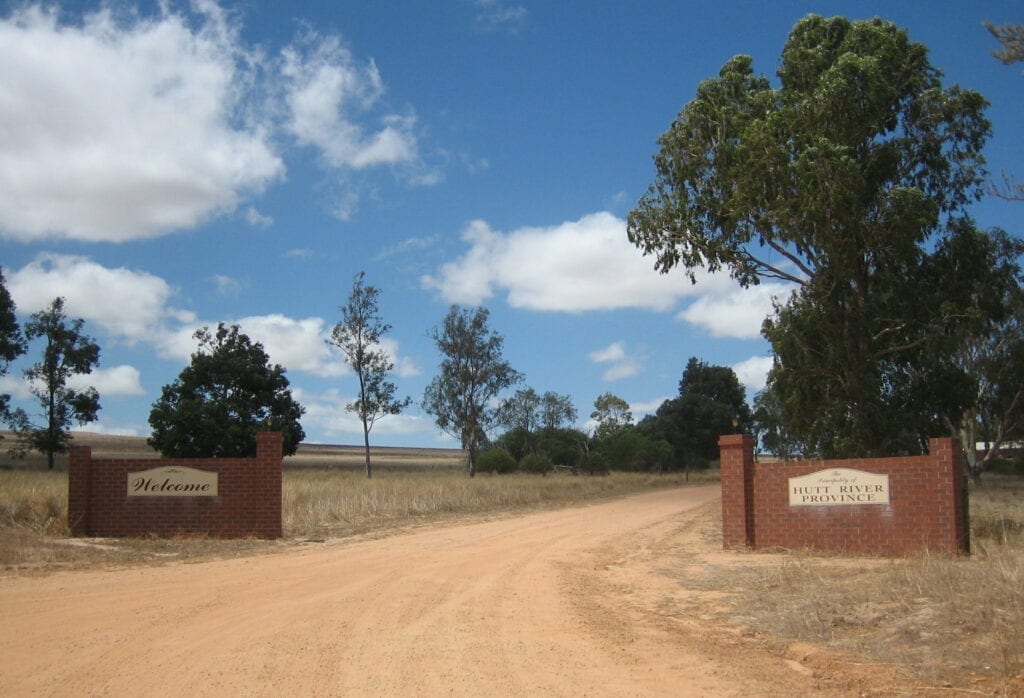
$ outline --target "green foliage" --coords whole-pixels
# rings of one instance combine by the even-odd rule
[[[553,464],[552,460],[548,454],[541,452],[534,452],[526,455],[519,463],[519,469],[524,472],[528,473],[545,475],[553,469]]]
[[[586,434],[576,429],[564,428],[542,428],[537,437],[537,450],[548,455],[555,465],[576,469],[583,455],[588,439]]]
[[[459,439],[462,448],[468,452],[468,470],[471,477],[475,474],[476,458],[487,440],[486,432],[497,423],[497,410],[489,405],[504,390],[519,382],[522,376],[502,357],[503,337],[488,327],[489,312],[483,306],[472,311],[452,306],[440,327],[435,328],[431,335],[443,357],[438,374],[426,388],[423,405],[424,410],[435,417],[435,422],[441,430]]]
[[[16,318],[16,307],[6,287],[2,267],[0,267],[0,378],[6,376],[9,364],[26,351],[26,344]],[[11,418],[9,402],[10,398],[9,394],[0,394],[0,420],[9,422]]]
[[[479,454],[477,461],[477,468],[479,471],[497,474],[504,474],[514,472],[517,467],[517,461],[509,452],[503,448],[494,447],[483,451]]]
[[[910,371],[926,346],[956,331],[963,305],[956,296],[925,304],[920,298],[936,281],[924,272],[930,251],[969,224],[964,207],[979,195],[984,177],[982,147],[990,132],[980,93],[941,85],[941,73],[929,64],[926,46],[909,41],[906,31],[880,19],[859,21],[811,15],[796,23],[782,52],[778,88],[754,72],[750,56],[736,56],[715,77],[703,82],[660,141],[656,180],[629,216],[628,237],[666,272],[679,265],[694,280],[697,269],[726,270],[745,287],[766,279],[786,281],[795,290],[763,327],[777,357],[769,386],[781,425],[806,452],[829,457],[918,451],[924,438],[934,435],[935,411],[921,400],[929,391]]]
[[[628,402],[610,392],[606,392],[598,397],[594,403],[595,410],[590,415],[597,423],[594,434],[595,439],[602,439],[622,428],[632,424],[633,418]]]
[[[64,298],[53,299],[49,308],[33,314],[25,329],[25,336],[28,340],[43,339],[44,343],[42,360],[25,371],[31,392],[39,400],[41,424],[36,424],[24,410],[18,409],[11,418],[16,430],[31,448],[47,455],[48,468],[54,468],[54,454],[67,452],[71,437],[68,428],[73,421],[82,424],[95,421],[100,408],[98,392],[92,386],[79,391],[68,387],[67,382],[75,376],[90,374],[99,361],[100,347],[83,331],[84,323],[83,319],[69,320],[64,313]]]
[[[285,371],[279,364],[272,365],[261,344],[252,342],[235,324],[228,328],[220,322],[215,333],[204,327],[194,334],[200,345],[175,382],[163,387],[161,398],[153,404],[149,420],[153,432],[147,443],[166,457],[250,457],[256,454],[256,433],[267,430],[282,431],[285,456],[294,454],[305,435],[299,420],[305,411],[292,397]]]
[[[365,273],[361,272],[355,277],[348,302],[341,308],[342,320],[335,325],[328,343],[339,348],[356,375],[359,386],[359,396],[346,406],[346,410],[357,413],[363,426],[366,476],[372,477],[370,454],[369,434],[377,420],[385,416],[398,414],[411,403],[411,398],[396,399],[397,387],[387,378],[395,368],[389,354],[380,346],[381,339],[390,329],[390,325],[383,322],[379,315],[378,306],[379,289],[364,284]]]
[[[611,470],[634,471],[642,468],[645,440],[634,425],[627,425],[599,438],[595,436],[595,450],[600,456],[606,467]]]
[[[1024,25],[1018,24],[1009,24],[995,25],[989,22],[983,22],[988,31],[1001,43],[1002,49],[991,53],[1005,64],[1010,64],[1024,61]]]
[[[1024,452],[1013,458],[996,458],[989,461],[987,465],[987,471],[996,474],[1016,476],[1024,476]]]

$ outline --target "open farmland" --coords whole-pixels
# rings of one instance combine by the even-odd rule
[[[457,468],[464,465],[464,453],[459,449],[426,448],[376,447],[371,445],[372,466],[387,469],[414,469]],[[364,466],[364,448],[355,446],[311,444],[302,443],[296,455],[284,458],[284,467],[360,468]],[[140,458],[159,457],[158,453],[148,446],[144,437],[106,435],[87,432],[74,432],[73,444],[91,447],[95,458]],[[13,442],[12,433],[0,430],[0,467],[19,469],[45,468],[45,457],[38,453],[29,453],[20,459],[11,458],[7,452]],[[57,468],[63,470],[67,469],[67,455],[57,456]]]

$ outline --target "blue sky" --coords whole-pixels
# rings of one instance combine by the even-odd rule
[[[505,355],[533,389],[571,395],[584,427],[595,397],[608,390],[629,401],[638,417],[674,394],[689,356],[735,368],[751,392],[762,386],[770,349],[757,333],[776,287],[741,292],[729,279],[704,277],[694,286],[681,273],[662,275],[625,240],[625,217],[652,180],[656,140],[703,81],[737,53],[751,54],[759,71],[772,76],[790,28],[806,13],[889,18],[928,46],[946,81],[979,90],[989,99],[993,134],[986,151],[991,171],[1024,174],[1024,75],[989,56],[996,44],[981,22],[1024,22],[1018,2],[635,2],[495,0],[280,2],[190,2],[0,4],[0,262],[22,320],[60,294],[102,347],[100,369],[87,379],[101,391],[102,417],[89,430],[147,436],[150,405],[188,362],[195,328],[236,322],[286,368],[297,399],[308,409],[302,422],[310,442],[359,443],[359,425],[343,408],[355,390],[353,375],[324,343],[358,272],[379,289],[400,392],[419,402],[441,359],[428,335],[452,303],[488,306],[493,329],[505,336]],[[453,446],[416,406],[378,423],[370,439],[378,445]],[[1024,205],[985,199],[972,209],[978,223],[1020,234]],[[29,405],[20,374],[37,357],[35,347],[2,380],[17,404]]]

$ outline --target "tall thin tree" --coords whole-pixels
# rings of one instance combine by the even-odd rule
[[[488,327],[489,312],[483,307],[470,310],[452,306],[440,327],[434,329],[431,335],[443,356],[439,373],[426,388],[423,407],[429,413],[435,416],[435,422],[440,429],[457,438],[468,455],[468,470],[470,477],[474,476],[477,455],[487,439],[487,432],[497,421],[497,409],[490,404],[504,390],[521,381],[523,376],[502,357],[503,337]]]
[[[53,470],[55,454],[66,452],[71,438],[68,428],[73,420],[83,424],[95,421],[100,408],[98,391],[91,386],[81,390],[68,387],[68,381],[78,375],[89,374],[99,361],[100,347],[83,330],[84,323],[82,319],[69,320],[64,313],[64,299],[59,297],[53,300],[48,308],[33,314],[25,327],[25,335],[28,340],[41,339],[45,341],[42,360],[24,371],[32,392],[41,404],[43,425],[35,425],[23,409],[16,410],[13,419],[17,425],[15,430],[27,441],[30,447],[47,455],[48,468]]]
[[[340,307],[342,318],[334,327],[329,343],[339,348],[358,378],[359,390],[358,397],[346,406],[346,410],[357,413],[362,425],[364,440],[366,476],[371,479],[372,475],[369,435],[375,423],[384,416],[398,414],[411,403],[411,398],[396,399],[397,387],[387,378],[394,369],[394,363],[387,351],[381,345],[381,338],[392,328],[380,318],[378,305],[379,289],[364,283],[365,272],[360,272],[355,278],[347,304]]]

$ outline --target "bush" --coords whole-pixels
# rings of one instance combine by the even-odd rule
[[[515,471],[516,467],[516,462],[512,455],[508,451],[503,448],[492,448],[481,453],[477,458],[477,469],[482,472],[486,472],[502,474]]]
[[[1024,476],[1024,454],[1019,454],[1011,459],[996,458],[988,463],[986,470],[988,472],[1004,475],[1011,475]]]
[[[553,469],[553,462],[548,454],[540,452],[536,452],[527,455],[521,460],[519,466],[524,472],[545,475]]]

